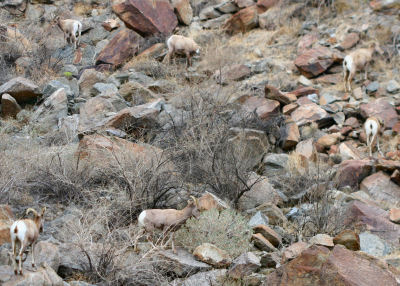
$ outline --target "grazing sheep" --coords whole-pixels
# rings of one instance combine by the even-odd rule
[[[191,66],[192,64],[191,58],[193,53],[199,54],[200,52],[200,48],[199,46],[193,39],[189,38],[179,35],[173,35],[167,40],[168,52],[165,58],[170,62],[171,57],[176,53],[183,54],[185,54],[187,59],[187,66]]]
[[[172,248],[175,254],[176,251],[174,246],[173,233],[175,231],[190,217],[193,216],[197,217],[199,213],[197,205],[197,200],[192,196],[193,201],[189,200],[188,204],[185,208],[181,210],[171,209],[151,209],[145,210],[141,212],[138,218],[138,223],[141,228],[139,233],[135,242],[134,250],[137,251],[137,242],[140,236],[145,232],[152,233],[156,229],[162,230],[164,233],[168,232],[172,232]],[[150,238],[148,235],[148,241]]]
[[[82,28],[82,24],[80,21],[72,19],[66,19],[62,20],[58,15],[55,20],[57,24],[64,33],[64,40],[74,43],[74,47],[76,50],[78,45],[79,46],[81,36]]]
[[[366,134],[367,141],[367,145],[369,148],[369,152],[370,158],[372,155],[372,146],[374,142],[376,138],[377,147],[378,151],[382,154],[382,153],[379,146],[379,141],[378,134],[380,131],[382,122],[380,118],[373,117],[369,117],[365,122],[364,126]]]
[[[367,79],[367,71],[369,63],[372,61],[373,53],[377,52],[382,55],[383,53],[378,44],[372,43],[369,48],[364,48],[358,49],[349,53],[349,54],[344,57],[343,63],[344,83],[345,91],[352,91],[351,86],[351,82],[355,75],[357,71],[365,70],[364,78]]]
[[[23,260],[22,256],[28,246],[31,246],[32,263],[32,267],[35,267],[34,250],[35,245],[39,235],[43,230],[44,215],[46,208],[43,208],[39,215],[33,208],[28,208],[26,212],[27,216],[31,211],[34,215],[34,219],[24,219],[15,221],[10,228],[10,234],[12,246],[12,259],[14,267],[14,271],[15,275],[20,274],[22,275],[22,264]],[[18,252],[18,271],[16,262],[17,260],[17,246],[19,244],[20,248]]]

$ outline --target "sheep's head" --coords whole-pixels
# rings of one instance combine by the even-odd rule
[[[379,44],[380,43],[374,42],[370,44],[370,48],[372,48],[374,52],[375,53],[379,53],[377,54],[383,55],[384,53],[384,52],[381,48]]]
[[[39,212],[41,213],[35,212],[37,211],[31,208],[28,208],[26,212],[26,215],[28,215],[31,211],[34,215],[34,220],[37,225],[38,228],[40,233],[43,232],[44,214],[46,210],[46,207],[45,207]]]
[[[191,212],[192,216],[196,217],[197,218],[200,214],[200,213],[197,200],[195,197],[191,196],[190,196],[192,200],[188,200],[188,206],[186,207],[190,207],[192,210]]]

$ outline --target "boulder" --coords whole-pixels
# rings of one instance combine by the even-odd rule
[[[315,42],[316,43],[318,40],[318,34],[314,32],[310,32],[312,33],[309,33],[300,38],[299,42],[297,46],[297,54],[302,54],[306,52],[307,50],[311,49]],[[309,80],[307,79],[306,79],[307,81]],[[308,85],[307,83],[306,85]]]
[[[353,146],[354,145],[349,142],[344,142],[339,145],[339,153],[342,157],[342,160],[350,160],[348,159],[355,160],[360,160],[362,156],[361,155],[357,148]]]
[[[261,11],[265,12],[267,10],[271,8],[277,4],[278,4],[279,0],[258,0],[257,3],[257,7],[262,10]]]
[[[268,225],[269,223],[269,218],[260,211],[256,211],[258,212],[253,216],[251,218],[248,223],[249,226],[253,227],[259,225]]]
[[[327,112],[316,104],[314,103],[310,103],[308,104],[302,105],[292,112],[291,115],[292,119],[295,121],[298,126],[302,126],[309,123],[322,121],[330,117]]]
[[[81,75],[78,82],[80,93],[80,97],[87,98],[91,96],[93,85],[99,82],[105,82],[106,78],[105,75],[100,72],[99,72],[94,69],[85,69]]]
[[[62,278],[58,276],[56,272],[46,264],[34,271],[28,270],[25,267],[23,270],[23,275],[14,275],[14,272],[12,266],[6,265],[0,266],[0,282],[2,286],[15,286],[20,285],[41,286],[45,285],[60,286],[65,286]]]
[[[182,248],[176,248],[177,252],[175,255],[172,250],[160,251],[156,254],[160,256],[162,260],[166,260],[168,263],[160,263],[158,267],[173,273],[179,277],[185,277],[189,274],[195,274],[199,272],[207,271],[211,269],[210,265],[200,261],[196,260],[194,256],[184,249]]]
[[[256,173],[252,173],[247,183],[248,186],[251,186],[250,191],[245,192],[239,199],[239,208],[243,210],[251,209],[259,206],[265,203],[270,203],[276,205],[282,203],[282,199],[277,192],[269,182],[267,178],[262,176],[258,176]]]
[[[360,239],[358,234],[351,230],[343,230],[337,235],[333,238],[333,242],[335,245],[338,244],[344,245],[347,249],[351,250],[356,251],[360,250]]]
[[[341,50],[345,50],[349,49],[353,47],[357,44],[360,39],[359,34],[354,32],[347,34],[339,45],[339,47]]]
[[[111,7],[117,15],[125,24],[128,28],[133,30],[144,37],[160,34],[167,35],[171,34],[177,25],[178,23],[176,15],[174,14],[174,10],[169,1],[157,0],[152,1],[134,0],[127,0],[124,2],[115,4]]]
[[[250,76],[251,72],[250,68],[247,66],[243,64],[239,64],[231,66],[230,66],[221,70],[216,70],[213,76],[216,80],[218,83],[225,84],[229,83],[231,81],[238,81]]]
[[[364,228],[375,234],[395,247],[400,247],[400,243],[398,239],[400,235],[400,225],[394,223],[390,221],[387,212],[375,206],[365,203],[356,200],[351,202],[347,207],[343,221],[345,226],[349,228],[356,226],[359,228]]]
[[[225,269],[215,269],[217,270],[213,270],[197,273],[188,277],[183,278],[179,278],[172,281],[171,285],[190,286],[194,286],[192,285],[201,286],[208,286],[216,284],[220,281],[221,277],[222,279],[226,276],[227,270]]]
[[[370,255],[377,257],[381,257],[390,254],[392,251],[390,244],[381,238],[377,235],[368,231],[367,231],[360,233],[359,237],[360,239],[360,250]]]
[[[333,238],[326,234],[318,234],[314,236],[309,240],[309,244],[314,245],[319,245],[329,247],[333,247],[334,245]]]
[[[314,161],[316,160],[317,155],[317,151],[313,143],[313,139],[311,138],[300,142],[296,145],[296,150],[295,148],[296,153],[297,153],[303,156],[309,160]]]
[[[131,30],[127,29],[123,29],[117,33],[107,45],[103,48],[99,54],[96,59],[96,65],[103,64],[110,64],[115,68],[130,60],[139,50],[139,47],[142,43],[142,39],[140,35]]]
[[[389,102],[386,98],[382,97],[377,99],[366,104],[361,104],[360,109],[361,115],[365,118],[372,117],[370,116],[379,117],[384,120],[384,126],[387,128],[392,128],[398,121],[398,116],[395,109]]]
[[[232,278],[235,279],[239,279],[249,275],[254,272],[261,266],[260,262],[260,258],[259,258],[252,253],[248,252],[243,254],[238,257],[233,261],[231,266],[228,271],[228,275]]]
[[[370,2],[370,6],[374,9],[372,10],[379,11],[389,9],[396,9],[400,8],[400,0],[374,0]]]
[[[245,8],[251,6],[253,6],[255,4],[256,0],[234,0],[234,1],[239,8]]]
[[[294,148],[300,140],[300,134],[298,126],[290,117],[286,122],[285,129],[285,133],[286,135],[282,143],[282,147],[284,150],[288,150]]]
[[[32,120],[40,123],[41,127],[47,130],[58,130],[58,123],[60,119],[66,117],[68,114],[68,101],[66,93],[64,88],[61,88],[56,91],[44,101],[34,113],[32,117]]]
[[[278,250],[272,245],[270,241],[265,238],[261,233],[255,233],[257,234],[253,234],[251,240],[253,241],[254,245],[254,246],[263,251],[270,252],[274,252]]]
[[[176,11],[177,17],[178,15],[178,20],[182,23],[186,25],[190,25],[191,22],[193,17],[193,11],[189,0],[173,0],[172,3],[173,6]]]
[[[335,285],[339,286],[356,285],[387,285],[393,286],[397,285],[396,279],[395,275],[391,273],[387,264],[383,264],[377,259],[361,253],[351,251],[340,245],[336,245],[331,252],[327,247],[314,245],[302,252],[302,254],[293,260],[286,264],[267,276],[266,280],[270,286],[281,285],[305,286],[312,285]]]
[[[6,93],[12,96],[19,104],[24,103],[30,103],[35,102],[40,94],[39,87],[34,83],[28,79],[21,77],[16,77],[7,82],[0,86],[0,95]]]
[[[305,242],[300,241],[292,244],[283,251],[282,258],[282,264],[289,261],[294,259],[298,256],[310,246]]]
[[[278,101],[266,99],[267,98],[255,97],[249,97],[243,104],[243,108],[250,113],[256,112],[256,113],[260,119],[267,120],[276,116],[279,114],[279,109],[280,105]]]
[[[341,163],[338,168],[336,175],[336,181],[339,188],[347,186],[357,189],[359,184],[366,177],[371,173],[373,166],[372,161],[368,160],[346,160]]]
[[[265,92],[265,97],[269,99],[278,101],[279,102],[283,105],[286,105],[296,101],[297,97],[295,95],[291,94],[290,93],[286,94],[281,93],[278,89],[272,86],[268,85],[266,85],[264,90]]]
[[[221,16],[221,13],[216,9],[212,6],[207,6],[200,11],[199,16],[200,20],[205,20],[217,18]]]
[[[259,233],[269,241],[274,247],[278,247],[281,245],[282,241],[282,240],[281,236],[268,226],[262,224],[260,225],[253,226],[253,230],[255,234]]]
[[[47,265],[57,272],[60,264],[60,256],[59,249],[57,245],[46,241],[41,241],[36,244],[35,249],[35,261],[37,265],[41,265],[45,263]]]
[[[220,249],[214,245],[209,243],[204,243],[196,247],[196,248],[193,253],[194,256],[199,260],[215,267],[226,267],[230,265],[231,263],[231,259],[227,253],[223,250]]]
[[[342,135],[339,133],[331,133],[333,134],[328,134],[324,135],[317,140],[317,144],[323,148],[323,149],[327,149],[334,145],[338,143]]]
[[[115,29],[119,28],[120,26],[119,22],[115,19],[109,19],[105,20],[102,24],[103,28],[108,31],[110,32]]]
[[[244,32],[252,29],[258,26],[258,10],[256,5],[253,5],[240,10],[229,18],[224,25],[224,27],[228,32],[235,33],[240,32],[244,33]]]
[[[1,116],[4,118],[9,118],[7,117],[15,118],[21,109],[20,105],[17,102],[12,96],[6,93],[2,95],[1,100]]]
[[[370,195],[373,199],[379,202],[397,203],[400,202],[400,186],[399,186],[391,181],[389,176],[381,171],[371,175],[366,178],[361,182],[360,186],[360,190],[364,191]]]
[[[390,208],[389,214],[389,218],[392,222],[396,223],[400,223],[400,209],[398,208],[392,208],[391,210]]]
[[[325,47],[316,47],[318,48],[311,49],[298,56],[295,60],[294,63],[300,72],[302,74],[308,78],[312,78],[317,76],[321,74],[327,70],[334,62],[333,54],[331,50]]]
[[[0,245],[4,244],[5,243],[10,243],[10,227],[12,224],[14,220],[14,215],[12,212],[11,208],[7,205],[0,205]]]

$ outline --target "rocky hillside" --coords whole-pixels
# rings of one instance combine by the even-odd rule
[[[400,1],[396,0],[308,0],[124,0],[102,1],[2,0],[0,4],[0,152],[0,285],[22,285],[272,285],[400,285]],[[46,206],[44,229],[34,250],[36,267],[31,267],[32,253],[24,254],[23,275],[15,275],[11,261],[10,226],[17,219],[26,218],[26,208],[38,209]],[[138,215],[145,209],[183,209],[194,197],[200,214],[190,218],[174,233],[175,253],[171,248],[170,234],[161,231],[145,236],[138,225]],[[343,60],[351,51],[370,47],[372,43],[378,44],[380,53],[374,53],[365,73],[362,69],[351,82],[352,91],[345,92],[343,80]],[[166,41],[173,33],[193,39],[201,48],[200,54],[193,57],[193,65],[187,68],[185,56],[178,55],[168,63]],[[76,50],[57,25],[57,15],[62,19],[74,19],[82,22],[82,34]],[[377,117],[381,127],[370,156],[364,124],[368,117]]]

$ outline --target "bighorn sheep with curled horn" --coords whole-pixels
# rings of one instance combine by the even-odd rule
[[[372,60],[374,53],[376,52],[382,55],[384,51],[382,51],[377,43],[374,42],[370,44],[369,48],[363,48],[355,50],[346,55],[343,61],[343,65],[344,81],[345,92],[352,91],[351,82],[355,75],[357,71],[365,70],[365,74],[364,77],[367,81],[367,71],[369,64]]]
[[[171,58],[175,53],[184,54],[186,55],[187,63],[187,67],[192,65],[192,62],[191,58],[193,53],[199,54],[200,52],[200,47],[193,39],[189,38],[179,35],[172,35],[167,41],[168,51],[167,55],[166,55],[164,60],[167,59],[169,63]],[[174,60],[175,62],[175,57]]]
[[[72,19],[61,19],[60,16],[57,16],[54,21],[63,32],[64,34],[64,40],[68,42],[68,41],[74,44],[74,47],[76,50],[78,45],[79,47],[82,30],[82,24],[80,21]]]
[[[145,210],[141,212],[138,218],[138,223],[141,228],[135,242],[134,250],[137,251],[138,239],[144,232],[148,232],[147,239],[151,241],[149,234],[150,234],[156,229],[162,230],[164,233],[168,232],[172,232],[172,248],[174,253],[176,253],[174,242],[174,233],[188,218],[193,216],[197,217],[199,214],[196,197],[191,196],[192,200],[188,200],[188,204],[185,208],[181,210],[171,209],[151,209]]]
[[[22,263],[23,261],[22,256],[28,246],[31,246],[32,263],[32,267],[35,267],[34,250],[35,245],[39,235],[43,230],[44,213],[46,209],[44,206],[39,215],[34,209],[30,208],[27,209],[26,214],[27,216],[31,211],[34,215],[34,219],[23,219],[15,221],[10,228],[10,235],[12,247],[12,260],[14,267],[14,271],[15,275],[20,274],[22,275]],[[20,247],[18,253],[18,271],[17,268],[17,248],[18,244]]]

